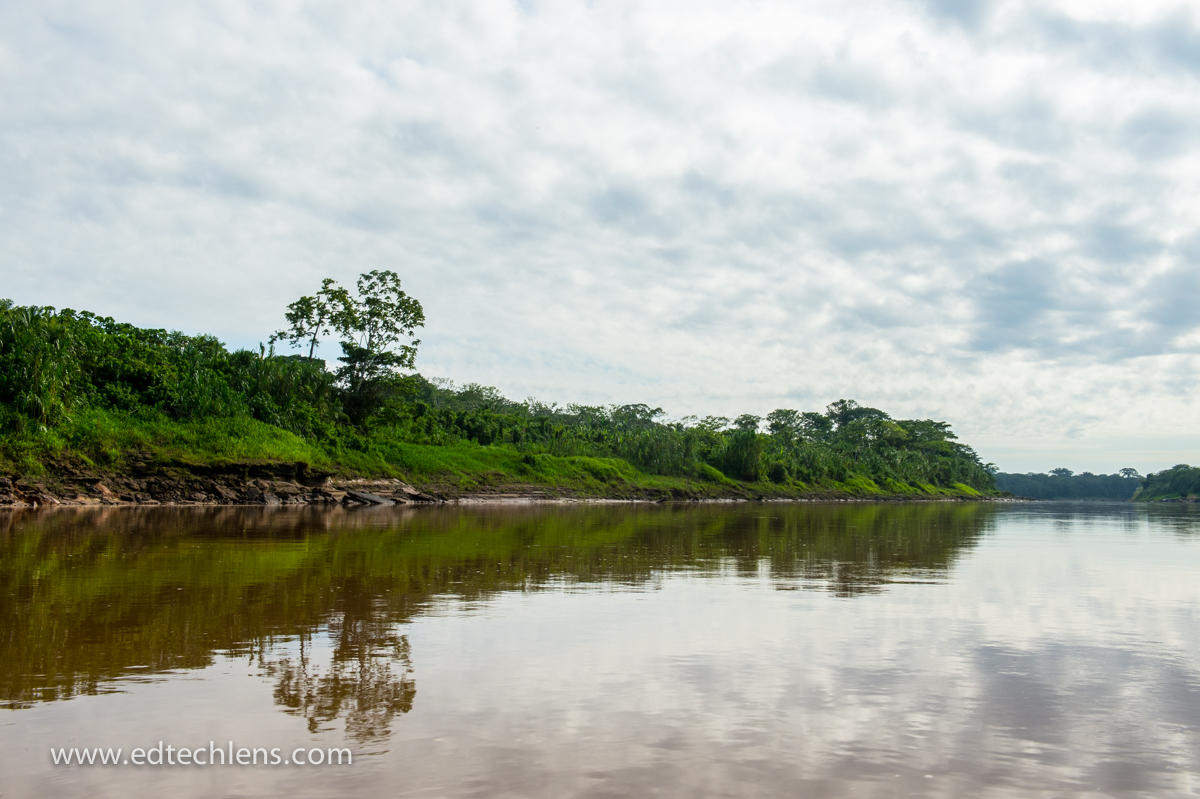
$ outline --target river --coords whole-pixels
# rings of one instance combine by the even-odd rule
[[[342,509],[116,508],[0,513],[0,794],[4,796],[489,796],[879,796],[1182,795],[1200,792],[1200,508],[1189,505],[916,503],[912,504],[552,505]],[[120,758],[204,760],[206,765],[55,765],[71,747],[121,748]],[[335,765],[261,764],[273,752],[281,759],[352,759]],[[258,764],[206,764],[245,748]]]

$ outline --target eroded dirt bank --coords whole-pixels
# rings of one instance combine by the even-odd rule
[[[305,463],[247,463],[206,466],[187,464],[147,464],[125,473],[102,473],[62,465],[43,478],[0,477],[0,508],[32,508],[62,506],[135,505],[391,505],[485,502],[624,501],[662,502],[813,501],[997,501],[997,497],[941,496],[857,496],[823,492],[763,496],[747,487],[697,484],[694,488],[649,489],[632,486],[612,486],[606,494],[585,493],[568,488],[526,484],[462,487],[445,483],[414,485],[395,478],[345,478],[312,469]]]
[[[329,474],[313,471],[304,464],[238,464],[218,467],[204,467],[176,465],[148,468],[128,474],[93,474],[76,470],[65,470],[44,479],[24,479],[0,476],[0,506],[29,508],[68,505],[231,505],[384,504],[435,503],[445,498],[427,493],[397,479],[335,479]]]

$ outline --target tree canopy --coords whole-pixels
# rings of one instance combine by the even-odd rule
[[[307,343],[311,359],[321,338],[332,333],[337,333],[342,354],[338,359],[344,364],[335,374],[346,392],[346,411],[355,422],[360,424],[382,407],[389,392],[388,379],[400,370],[413,368],[419,342],[414,337],[416,329],[424,325],[425,318],[421,303],[403,290],[400,277],[392,270],[373,270],[358,276],[355,295],[328,277],[314,295],[301,297],[287,306],[285,317],[289,326],[273,334],[272,342],[284,340],[295,347]]]
[[[419,302],[405,293],[395,272],[379,270],[362,274],[352,292],[327,279],[312,296],[301,297],[286,308],[287,327],[274,334],[271,342],[285,341],[308,354],[280,355],[269,349],[229,351],[214,337],[138,327],[86,312],[0,303],[0,431],[10,438],[47,431],[52,440],[80,447],[95,431],[71,421],[79,413],[117,414],[121,418],[197,422],[216,419],[251,419],[274,426],[354,461],[354,452],[380,453],[398,441],[416,445],[505,447],[536,460],[539,455],[622,459],[645,473],[717,481],[769,482],[793,490],[852,490],[859,493],[929,493],[941,488],[990,489],[992,470],[940,420],[893,418],[884,411],[841,398],[822,411],[781,408],[766,414],[669,418],[662,408],[640,403],[592,406],[509,400],[494,388],[471,383],[462,387],[412,374],[424,314]],[[337,335],[342,350],[341,365],[332,371],[312,356],[328,335]],[[117,457],[106,450],[87,457]]]
[[[1036,499],[1096,499],[1126,501],[1133,496],[1140,483],[1136,470],[1127,467],[1114,474],[1099,475],[1088,472],[1076,474],[1070,469],[1059,467],[1047,473],[996,473],[995,483],[998,490],[1006,491],[1018,496]]]

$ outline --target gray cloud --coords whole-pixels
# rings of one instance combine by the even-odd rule
[[[1036,260],[1008,264],[981,277],[978,292],[976,320],[979,328],[973,339],[974,347],[983,351],[1020,347],[1041,347],[1054,350],[1057,337],[1049,314],[1059,305],[1058,294],[1060,284],[1055,266],[1045,261]]]
[[[1195,261],[1178,264],[1166,273],[1156,278],[1149,292],[1149,307],[1147,316],[1155,321],[1156,326],[1170,334],[1180,334],[1200,325],[1200,272]]]
[[[883,73],[876,69],[853,63],[834,63],[819,66],[812,71],[807,82],[807,89],[816,95],[863,105],[878,109],[893,105],[897,98],[897,93]]]
[[[1035,92],[1004,99],[999,103],[971,103],[957,113],[956,120],[963,129],[999,144],[1041,154],[1059,151],[1070,147],[1075,130],[1062,122],[1052,101]]]
[[[1194,146],[1197,129],[1197,124],[1193,116],[1161,108],[1153,108],[1139,112],[1124,122],[1120,129],[1119,139],[1122,145],[1139,157],[1153,161],[1178,156]]]
[[[1146,260],[1162,250],[1162,244],[1145,233],[1138,225],[1125,221],[1120,213],[1101,213],[1088,220],[1081,226],[1076,236],[1082,254],[1098,262],[1123,264],[1133,267],[1143,267]]]
[[[970,31],[977,31],[986,21],[990,13],[992,5],[991,0],[923,0],[923,4],[930,15],[937,19],[959,26]]]
[[[1167,67],[1193,73],[1200,73],[1200,29],[1192,12],[1184,7],[1175,7],[1149,23],[1137,24],[1095,19],[1080,19],[1053,9],[1039,6],[1022,17],[1025,31],[1035,33],[1047,47],[1073,47],[1094,66],[1108,70]]]
[[[600,223],[607,225],[624,225],[636,227],[648,222],[651,215],[650,209],[643,195],[632,188],[620,186],[611,186],[592,193],[587,204],[591,212]]]
[[[289,15],[195,4],[54,10],[29,1],[0,6],[0,211],[2,290],[19,302],[79,306],[155,327],[214,332],[233,344],[253,346],[279,324],[283,306],[328,275],[347,282],[366,268],[394,267],[424,304],[430,321],[418,366],[425,372],[561,401],[643,400],[682,413],[765,411],[803,395],[818,405],[850,395],[899,414],[946,417],[986,455],[990,442],[1012,447],[1012,429],[1064,446],[1053,467],[1080,449],[1060,432],[1137,424],[1164,436],[1198,411],[1188,376],[1197,348],[1194,211],[1185,201],[1196,179],[1191,115],[1200,37],[1194,18],[1167,6],[1135,23],[1056,7],[882,0],[863,15],[836,4],[753,4],[734,15],[720,2],[653,7],[635,3],[404,7],[372,2]],[[1161,415],[1130,414],[1152,398]]]
[[[1051,214],[1059,214],[1077,200],[1081,188],[1065,177],[1054,161],[1047,159],[1030,160],[1014,159],[999,165],[998,174],[1007,184],[1007,190],[1032,202],[1038,210]]]

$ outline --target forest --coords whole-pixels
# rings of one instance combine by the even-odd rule
[[[1186,499],[1194,501],[1200,498],[1200,467],[1195,467],[1185,464],[1179,464],[1169,469],[1147,475],[1132,499],[1143,501],[1182,500]]]
[[[1194,499],[1200,497],[1200,468],[1180,464],[1166,470],[1142,476],[1135,469],[1126,467],[1113,474],[1074,473],[1062,466],[1047,473],[995,473],[996,490],[1031,499],[1068,500],[1151,501]]]
[[[995,484],[998,490],[1011,493],[1016,496],[1034,499],[1072,500],[1099,500],[1128,501],[1142,484],[1142,478],[1135,469],[1126,467],[1113,474],[1074,473],[1068,469],[1061,467],[1052,470],[1048,473],[996,473]]]
[[[142,328],[89,312],[0,301],[0,474],[46,474],[65,463],[100,471],[127,468],[132,462],[297,461],[349,475],[384,475],[460,486],[549,483],[587,493],[619,493],[619,486],[652,485],[657,477],[717,487],[753,486],[779,495],[830,492],[858,495],[973,494],[992,490],[995,467],[986,464],[940,420],[893,418],[884,411],[841,398],[820,411],[778,409],[766,414],[669,418],[663,409],[643,404],[596,406],[511,400],[492,387],[426,378],[413,369],[419,342],[412,336],[425,319],[419,302],[404,293],[394,272],[376,271],[361,275],[353,292],[327,279],[316,293],[290,304],[285,313],[286,325],[256,351],[228,349],[214,336]],[[314,355],[320,339],[337,335],[342,353],[333,369]],[[276,351],[288,344],[301,349],[300,355]]]

